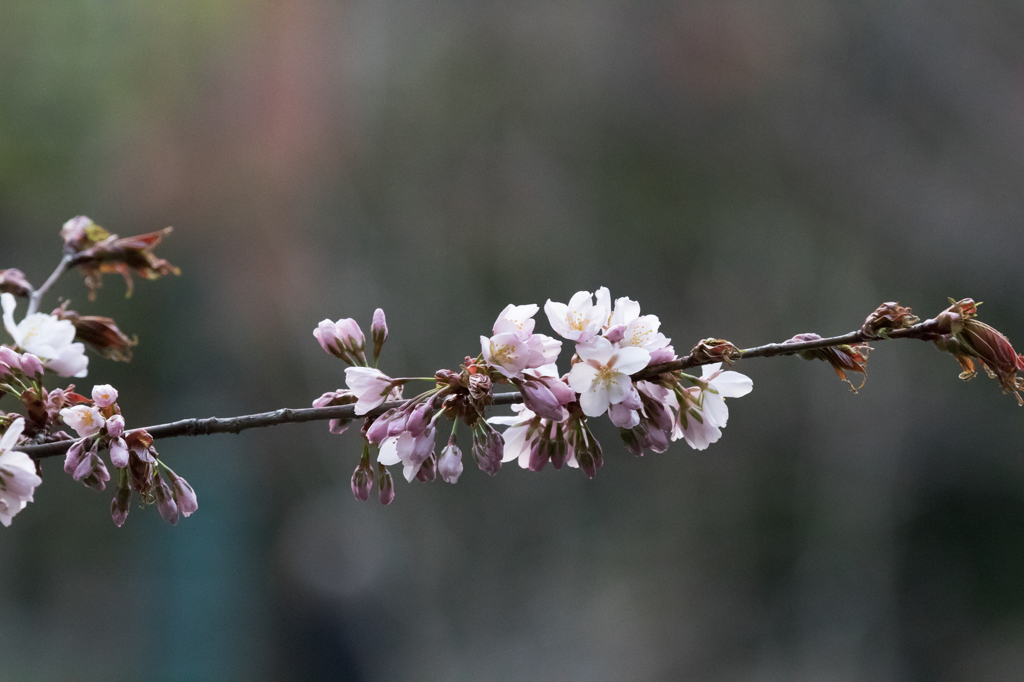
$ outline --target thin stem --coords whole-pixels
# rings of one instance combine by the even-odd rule
[[[937,333],[938,323],[933,318],[907,328],[890,331],[887,336],[869,337],[859,330],[844,335],[794,343],[773,343],[746,349],[740,350],[738,359],[791,355],[803,351],[837,346],[880,341],[891,339],[914,338],[929,340]],[[665,373],[718,362],[718,360],[700,360],[691,354],[672,361],[648,367],[632,375],[633,380],[642,380]]]
[[[75,254],[65,254],[56,268],[45,282],[31,293],[26,315],[30,315],[37,312],[42,298],[47,292],[65,272],[71,264]]]

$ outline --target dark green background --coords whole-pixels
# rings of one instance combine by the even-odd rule
[[[983,300],[982,319],[1024,341],[1020,300],[1024,246],[1024,11],[1012,2],[348,2],[324,0],[134,2],[15,0],[0,7],[0,267],[20,267],[39,284],[57,261],[60,224],[80,213],[123,235],[176,226],[160,253],[182,268],[182,277],[140,284],[129,302],[113,277],[93,304],[76,274],[55,289],[84,314],[112,315],[141,342],[130,366],[94,359],[87,381],[117,385],[129,426],[301,405],[342,384],[343,364],[322,352],[310,334],[319,319],[353,316],[367,328],[374,307],[386,309],[391,333],[382,366],[399,376],[459,365],[505,304],[560,300],[601,285],[640,301],[682,351],[707,335],[753,346],[804,332],[844,334],[886,299],[931,316],[952,296]],[[510,465],[494,480],[469,467],[457,486],[400,482],[391,507],[353,501],[347,481],[361,451],[356,435],[332,437],[320,423],[159,444],[161,455],[197,489],[201,510],[172,529],[152,510],[132,512],[121,530],[109,521],[109,497],[76,484],[50,459],[35,501],[0,533],[0,678],[15,680],[399,680],[1007,680],[1024,678],[1024,413],[987,378],[961,384],[956,361],[919,342],[878,343],[862,395],[851,394],[826,365],[786,358],[745,363],[756,390],[736,402],[723,440],[703,453],[680,446],[634,460],[604,428],[606,464],[593,482],[576,471],[529,473]]]

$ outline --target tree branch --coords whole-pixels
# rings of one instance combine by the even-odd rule
[[[886,336],[871,337],[860,331],[851,332],[845,335],[793,343],[786,342],[768,344],[739,351],[738,359],[791,355],[807,350],[880,341],[890,339],[913,338],[930,341],[938,332],[938,322],[933,318],[909,327],[888,332]],[[711,364],[717,360],[700,361],[692,353],[679,359],[657,365],[650,366],[631,376],[635,380],[647,379],[664,373],[686,369],[705,364]]]
[[[238,433],[244,430],[287,424],[336,419],[356,419],[355,404],[318,408],[284,408],[274,411],[228,418],[193,418],[144,428],[156,440],[184,436],[196,436],[223,433]],[[37,445],[23,445],[14,449],[27,453],[36,460],[64,454],[75,439]],[[522,396],[517,392],[495,394],[493,405],[509,405],[522,401]],[[359,417],[379,416],[388,410],[403,405],[408,401],[390,401]]]
[[[28,306],[26,316],[37,312],[42,298],[46,293],[66,271],[71,264],[75,254],[65,254],[56,268],[46,281],[39,287],[31,292]]]
[[[238,433],[244,430],[294,423],[356,418],[354,404],[318,408],[285,408],[269,412],[226,418],[193,418],[144,428],[155,439],[228,433]],[[938,323],[933,318],[906,328],[892,331],[883,337],[869,337],[860,330],[839,336],[795,343],[774,343],[741,350],[738,359],[791,355],[807,350],[892,339],[913,338],[928,340],[936,335]],[[673,361],[648,367],[632,375],[633,380],[649,379],[659,374],[686,369],[715,362],[714,360],[700,360],[692,354]],[[74,440],[35,445],[27,445],[15,448],[37,459],[64,454]],[[516,391],[494,395],[493,405],[507,405],[522,402],[522,395]],[[402,405],[407,401],[392,401],[379,406],[364,416],[377,416],[392,408]],[[61,268],[53,274],[59,276]],[[53,282],[49,281],[40,290]]]

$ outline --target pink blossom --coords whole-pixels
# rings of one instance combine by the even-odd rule
[[[75,429],[79,436],[84,438],[92,436],[99,432],[103,428],[105,421],[103,416],[97,408],[83,405],[78,405],[73,407],[62,409],[60,415],[65,423]]]
[[[568,304],[554,302],[549,299],[545,305],[544,309],[550,324],[557,334],[568,340],[584,343],[588,341],[601,331],[607,321],[609,313],[607,309],[599,305],[594,305],[593,298],[590,292],[580,291],[571,298]]]
[[[115,388],[108,384],[95,386],[92,391],[92,397],[96,407],[105,408],[115,403],[118,397],[118,393]]]
[[[511,377],[516,375],[523,371],[527,366],[531,357],[531,352],[527,343],[515,332],[506,332],[489,337],[480,336],[481,348],[485,361],[506,376]]]

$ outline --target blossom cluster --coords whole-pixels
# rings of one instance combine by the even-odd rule
[[[127,518],[133,490],[143,505],[156,504],[160,515],[171,524],[175,524],[180,514],[187,517],[197,510],[197,497],[190,485],[160,460],[151,436],[145,429],[125,430],[125,421],[117,403],[118,393],[110,384],[93,387],[92,400],[59,410],[63,422],[75,430],[79,437],[66,452],[64,471],[88,487],[103,491],[111,476],[99,453],[108,449],[110,462],[115,470],[117,490],[111,504],[111,514],[115,524],[120,527]]]
[[[479,356],[467,358],[459,371],[439,370],[430,380],[432,388],[379,414],[378,408],[389,399],[400,399],[402,387],[414,379],[391,377],[376,367],[387,330],[383,311],[376,310],[372,331],[374,342],[373,366],[366,360],[364,335],[355,319],[323,320],[313,334],[325,351],[351,365],[345,370],[347,388],[328,392],[314,402],[314,407],[353,404],[355,416],[366,416],[361,432],[366,444],[351,481],[354,496],[366,501],[376,478],[380,500],[387,505],[395,495],[389,467],[401,464],[405,479],[457,481],[463,470],[462,455],[456,440],[458,424],[463,423],[472,433],[472,456],[480,469],[494,476],[504,462],[516,460],[522,468],[538,472],[546,466],[579,468],[591,478],[603,464],[603,451],[591,428],[590,420],[606,416],[617,427],[628,450],[637,455],[667,451],[670,442],[681,439],[700,451],[719,440],[730,415],[724,399],[740,397],[753,390],[750,378],[722,367],[735,354],[735,346],[718,340],[699,346],[706,362],[699,377],[677,370],[658,371],[656,366],[678,360],[670,340],[660,330],[659,317],[641,314],[640,304],[626,297],[612,301],[609,291],[603,287],[594,292],[578,292],[566,304],[548,300],[543,308],[549,324],[559,338],[535,332],[538,304],[508,305],[497,317],[488,336],[481,336]],[[523,397],[511,416],[485,417],[485,410],[493,402],[495,385],[513,385]],[[435,443],[442,416],[454,423],[447,445],[437,455]],[[566,340],[574,345],[568,373],[560,373],[557,362]],[[334,419],[331,432],[342,433],[349,424]],[[371,463],[371,449],[376,452],[376,468]],[[508,427],[501,434],[494,426]]]
[[[151,252],[169,230],[123,239],[111,234],[82,215],[67,222],[61,231],[63,257],[60,266],[43,286],[36,290],[19,269],[0,270],[0,297],[4,326],[12,343],[0,346],[0,398],[7,394],[20,402],[26,414],[0,413],[0,522],[9,526],[12,517],[27,506],[42,480],[38,465],[16,447],[69,441],[64,468],[75,480],[97,490],[104,490],[112,475],[99,453],[109,450],[118,488],[111,506],[113,521],[120,527],[127,517],[133,489],[143,504],[155,503],[164,519],[176,524],[179,513],[188,516],[196,510],[196,496],[190,485],[159,460],[150,435],[144,429],[127,430],[117,402],[117,391],[109,385],[94,386],[91,400],[74,392],[74,384],[48,390],[44,385],[46,375],[85,378],[89,370],[88,348],[107,358],[127,362],[137,341],[122,332],[112,318],[84,315],[70,309],[68,300],[50,314],[36,311],[43,294],[67,267],[79,267],[94,294],[103,272],[116,272],[124,275],[131,291],[131,271],[150,279],[166,274],[177,274],[177,269]],[[18,298],[29,299],[28,312],[16,322]],[[62,430],[67,425],[79,434],[77,440]]]

